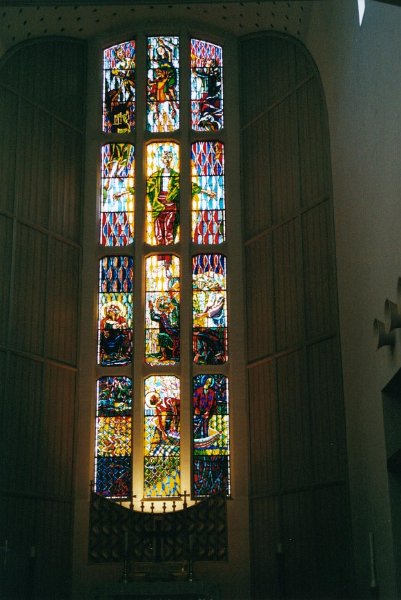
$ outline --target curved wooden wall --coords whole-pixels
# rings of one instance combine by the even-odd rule
[[[68,597],[71,558],[74,424],[76,417],[76,385],[80,274],[84,107],[86,77],[85,68],[85,46],[72,40],[46,40],[20,46],[0,63],[0,176],[1,182],[0,205],[0,314],[0,420],[1,424],[0,531],[0,547],[8,542],[7,562],[2,576],[3,598]]]
[[[241,46],[241,80],[243,218],[246,262],[245,282],[247,313],[251,485],[250,490],[253,591],[255,598],[342,598],[349,594],[352,580],[346,458],[346,446],[338,320],[328,131],[324,97],[316,68],[302,46],[290,38],[273,34],[265,34],[243,40]]]

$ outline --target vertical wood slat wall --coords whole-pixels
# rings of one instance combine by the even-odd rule
[[[0,282],[0,421],[1,425],[0,528],[0,547],[8,540],[7,563],[2,573],[0,596],[8,598],[68,598],[71,559],[74,426],[76,416],[76,373],[77,369],[81,225],[85,80],[85,46],[72,40],[48,40],[20,46],[0,63],[0,117],[1,125],[0,152]]]
[[[298,42],[281,35],[266,34],[244,39],[241,44],[242,184],[246,271],[245,278],[248,329],[247,352],[250,430],[251,474],[250,492],[253,592],[254,598],[340,598],[349,595],[351,583],[350,537],[341,367],[338,332],[334,242],[327,121],[319,77],[312,62]]]

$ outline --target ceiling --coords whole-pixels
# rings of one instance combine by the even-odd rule
[[[27,0],[0,0],[0,55],[16,44],[42,36],[70,36],[84,39],[88,39],[120,29],[126,32],[128,23],[135,21],[148,22],[164,19],[175,22],[185,19],[238,36],[265,30],[271,30],[288,33],[302,40],[307,29],[312,2],[299,0],[288,2],[282,0],[272,1],[249,1],[201,2],[197,0],[176,0],[172,2],[142,0],[131,2],[122,0],[114,3],[84,1],[79,4],[74,4],[68,0],[59,0],[58,5],[48,0],[36,4]]]

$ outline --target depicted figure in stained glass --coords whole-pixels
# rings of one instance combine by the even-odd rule
[[[160,359],[167,361],[171,360],[178,361],[180,356],[179,320],[179,304],[173,293],[168,296],[161,295],[156,300],[156,308],[150,299],[148,303],[151,320],[159,323],[159,328],[158,341],[161,355]]]
[[[211,376],[204,376],[202,379],[202,385],[195,389],[193,397],[194,423],[194,438],[196,439],[209,437],[209,422],[211,417],[216,413],[217,405],[217,401],[216,394],[213,388],[214,380]]]
[[[125,309],[123,305],[117,301],[113,301],[103,306],[104,316],[100,322],[100,350],[102,356],[107,356],[115,365],[120,358],[126,359],[126,353],[129,346],[128,324],[124,316]]]
[[[173,168],[175,157],[172,149],[168,145],[159,147],[158,154],[160,157],[160,164],[159,168],[148,176],[147,181],[147,198],[151,208],[154,227],[154,237],[157,245],[169,245],[178,242],[179,220],[180,187],[179,172]],[[205,194],[213,198],[217,195],[214,191],[202,189],[199,185],[192,183],[192,196],[200,193]]]
[[[223,103],[222,80],[222,47],[201,40],[191,39],[191,92],[192,126],[195,130],[214,131],[222,128],[223,124]]]
[[[179,121],[178,86],[178,38],[172,37],[155,37],[148,40],[148,92],[147,96],[148,106],[148,118],[149,126],[151,131],[171,131],[177,129]]]
[[[116,133],[127,133],[133,130],[134,126],[135,86],[135,43],[132,41],[120,45],[114,46],[106,50],[104,54],[104,131]]]
[[[147,394],[145,401],[148,407],[154,409],[155,415],[153,421],[159,437],[159,442],[168,440],[169,438],[175,441],[179,439],[180,409],[180,402],[179,398],[170,396],[165,396],[162,398],[158,392],[154,391]]]
[[[147,178],[147,197],[152,209],[152,215],[154,222],[154,233],[157,245],[168,245],[174,243],[176,239],[179,222],[179,173],[172,168],[173,154],[171,150],[163,149],[161,155],[161,166]]]
[[[145,380],[145,445],[144,468],[144,497],[160,497],[177,496],[180,491],[180,381],[174,376],[151,376]]]

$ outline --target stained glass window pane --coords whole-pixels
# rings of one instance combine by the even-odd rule
[[[133,299],[132,293],[133,287],[133,258],[128,256],[110,256],[100,259],[99,286],[98,322],[98,363],[104,366],[121,365],[130,364],[132,357]]]
[[[147,54],[147,129],[152,132],[167,132],[177,130],[179,126],[179,38],[168,36],[148,37]]]
[[[146,259],[146,304],[145,321],[146,339],[145,360],[148,365],[172,365],[180,362],[180,326],[179,322],[180,300],[180,261],[176,256],[168,254],[152,255]]]
[[[147,182],[146,191],[147,197],[146,220],[146,242],[152,245],[169,245],[179,241],[179,214],[180,188],[179,171],[180,167],[179,158],[179,145],[173,142],[149,143],[146,148]]]
[[[224,145],[217,141],[198,141],[193,144],[191,150],[192,180],[192,241],[198,244],[219,244],[225,240],[225,208],[224,185]]]
[[[221,47],[202,40],[191,39],[191,105],[192,129],[200,131],[213,131],[223,128],[223,81],[222,72],[223,68],[222,49]]]
[[[203,374],[194,377],[193,382],[193,493],[195,497],[201,497],[219,493],[229,494],[230,488],[229,441],[229,411],[227,378],[222,375]]]
[[[103,59],[103,131],[115,133],[128,133],[135,130],[135,41],[131,40],[108,48],[104,50]]]
[[[105,246],[125,246],[132,243],[134,238],[134,190],[135,186],[134,175],[134,146],[130,144],[122,144],[113,143],[102,145],[102,167],[101,172],[102,178],[101,199],[100,203],[101,209],[101,228],[100,243]]]
[[[131,416],[132,408],[132,380],[127,377],[112,377],[106,376],[99,379],[97,383],[96,439],[95,470],[95,492],[107,497],[126,498],[130,497],[131,483],[131,450],[132,428]]]
[[[144,416],[145,422],[144,475],[144,498],[160,498],[180,495],[180,380],[174,376],[150,376],[145,381],[145,401]]]
[[[227,324],[226,279],[226,258],[220,254],[201,254],[193,257],[192,264],[193,290],[193,357],[194,363],[211,365],[225,363],[227,359]]]

